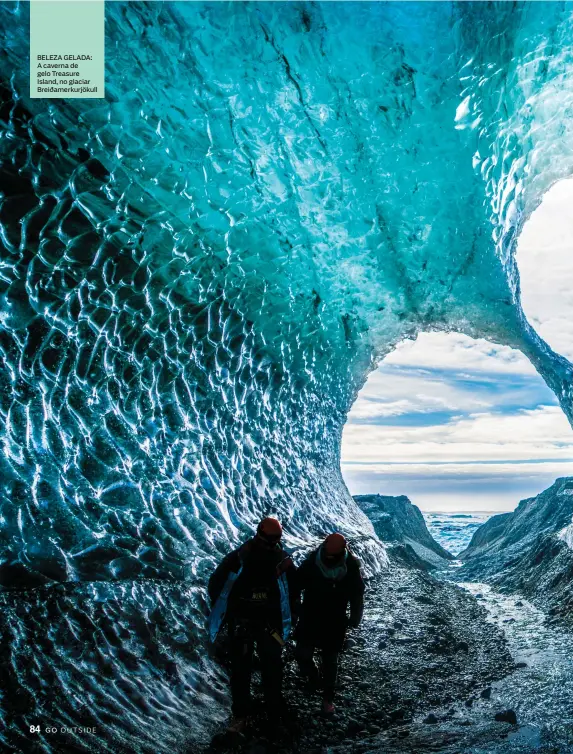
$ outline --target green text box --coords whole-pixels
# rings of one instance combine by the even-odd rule
[[[105,83],[104,61],[105,53],[105,0],[30,0],[30,97],[35,98],[103,98]]]

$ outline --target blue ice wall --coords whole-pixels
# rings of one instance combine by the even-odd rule
[[[1,583],[6,589],[8,685],[23,693],[19,708],[4,710],[13,730],[36,714],[96,720],[112,751],[171,751],[177,736],[203,736],[224,710],[223,680],[203,652],[204,578],[216,560],[270,512],[282,518],[292,547],[301,547],[335,527],[350,535],[370,571],[384,563],[384,552],[345,488],[339,469],[340,438],[347,412],[372,367],[402,339],[424,330],[455,330],[519,348],[531,359],[572,419],[571,366],[538,337],[522,315],[514,248],[523,223],[552,183],[573,173],[572,7],[566,3],[180,3],[109,2],[106,11],[106,100],[30,100],[28,96],[28,6],[7,1],[0,6],[5,55],[2,59],[0,255]],[[44,640],[61,650],[39,653],[34,668],[23,662],[22,648]],[[166,729],[159,739],[148,722],[160,716]],[[66,701],[48,698],[53,687],[64,689]],[[121,714],[105,712],[110,694]],[[94,656],[79,651],[96,637]],[[91,701],[74,708],[74,693]]]

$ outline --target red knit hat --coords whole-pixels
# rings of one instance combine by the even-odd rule
[[[282,535],[282,528],[280,522],[276,519],[271,517],[267,517],[260,522],[257,529],[257,534],[266,539],[268,538],[276,540],[280,539]]]
[[[346,541],[343,535],[339,533],[334,533],[327,536],[324,543],[324,550],[327,555],[333,556],[342,554],[346,548]]]

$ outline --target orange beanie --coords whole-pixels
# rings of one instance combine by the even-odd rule
[[[280,538],[282,535],[282,528],[280,522],[276,519],[271,517],[267,517],[260,522],[257,529],[257,533],[263,537]]]
[[[340,555],[346,548],[346,541],[343,535],[339,533],[333,533],[326,537],[324,544],[324,548],[327,555]]]

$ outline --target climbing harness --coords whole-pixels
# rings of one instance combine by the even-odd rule
[[[209,638],[211,642],[215,641],[224,620],[227,610],[229,597],[235,583],[242,572],[243,568],[242,558],[239,570],[235,572],[231,571],[211,611],[208,622],[208,628]],[[282,639],[285,643],[290,636],[292,624],[291,615],[288,584],[286,573],[282,572],[278,577],[278,585],[280,597],[280,604],[282,624]]]

